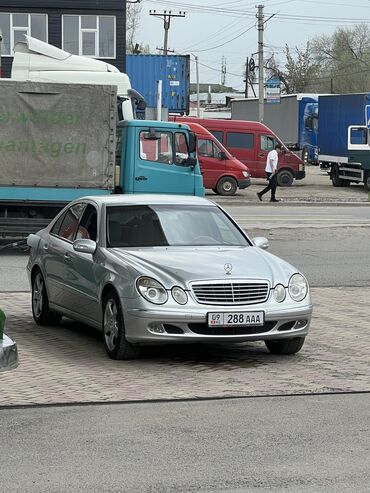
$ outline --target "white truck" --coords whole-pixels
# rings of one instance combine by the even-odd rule
[[[11,79],[21,81],[49,82],[106,85],[117,85],[118,120],[131,120],[135,118],[135,108],[144,109],[145,105],[144,98],[132,88],[127,74],[121,72],[114,66],[103,61],[71,54],[54,46],[27,35],[25,35],[25,41],[17,43],[14,50],[14,57],[11,74]]]

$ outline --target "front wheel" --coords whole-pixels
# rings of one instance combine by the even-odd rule
[[[370,191],[370,172],[368,172],[365,176],[364,183],[364,187],[366,191]]]
[[[107,353],[110,358],[119,360],[124,359],[133,359],[138,357],[140,353],[140,348],[134,346],[128,342],[125,336],[125,329],[121,304],[118,296],[116,292],[112,289],[105,298],[103,306],[103,331],[105,347]]]
[[[270,353],[274,354],[287,355],[294,354],[300,351],[305,341],[305,337],[299,337],[290,339],[266,340],[265,344]]]
[[[281,187],[288,187],[292,185],[294,180],[294,176],[292,172],[289,170],[282,170],[278,172],[277,179],[277,184]]]
[[[333,165],[332,164],[330,175],[331,180],[334,187],[342,187],[346,185],[346,180],[344,180],[341,178],[340,177],[340,173],[339,168],[337,164]]]
[[[61,315],[58,314],[51,311],[49,307],[49,303],[44,279],[42,273],[38,269],[32,280],[32,311],[34,320],[37,325],[55,325],[59,323],[61,319]]]
[[[235,179],[231,177],[222,177],[217,184],[216,190],[219,195],[227,196],[231,196],[235,194],[237,190],[238,185]]]

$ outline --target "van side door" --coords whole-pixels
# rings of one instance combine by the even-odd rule
[[[224,145],[229,151],[229,152],[243,163],[247,165],[250,170],[252,177],[256,176],[255,175],[256,164],[255,147],[255,137],[254,133],[250,131],[235,130],[227,130]]]

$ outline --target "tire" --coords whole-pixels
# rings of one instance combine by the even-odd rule
[[[216,188],[212,188],[212,190],[215,194],[219,194],[218,193]]]
[[[334,187],[344,187],[345,185],[346,180],[341,179],[339,175],[339,168],[337,164],[333,164],[331,168],[330,175],[331,180]]]
[[[277,184],[281,187],[289,187],[293,184],[294,178],[294,177],[293,173],[289,170],[285,169],[278,172],[277,179]]]
[[[141,351],[139,347],[134,346],[127,341],[125,335],[125,329],[121,304],[116,291],[111,290],[104,299],[103,308],[103,316],[102,325],[105,349],[110,358],[118,360],[129,359],[134,359],[138,357]]]
[[[295,338],[289,339],[271,340],[264,341],[269,352],[273,354],[287,355],[294,354],[300,351],[305,341],[305,337],[299,337]]]
[[[367,174],[365,176],[364,183],[364,187],[366,191],[370,191],[370,174],[368,171]]]
[[[36,324],[41,326],[48,325],[57,325],[61,319],[61,315],[51,311],[49,307],[49,303],[44,279],[42,274],[40,270],[37,270],[32,279],[32,311],[34,320]]]
[[[220,195],[226,196],[230,196],[235,195],[236,192],[238,187],[237,183],[235,179],[231,177],[222,177],[217,184],[216,189],[217,193]]]

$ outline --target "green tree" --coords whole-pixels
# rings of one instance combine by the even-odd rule
[[[364,24],[360,24],[350,28],[339,28],[330,36],[325,35],[317,37],[312,40],[312,47],[313,55],[317,63],[321,68],[322,76],[321,81],[325,81],[326,90],[330,89],[337,93],[365,92],[370,90],[370,29],[368,25]]]

